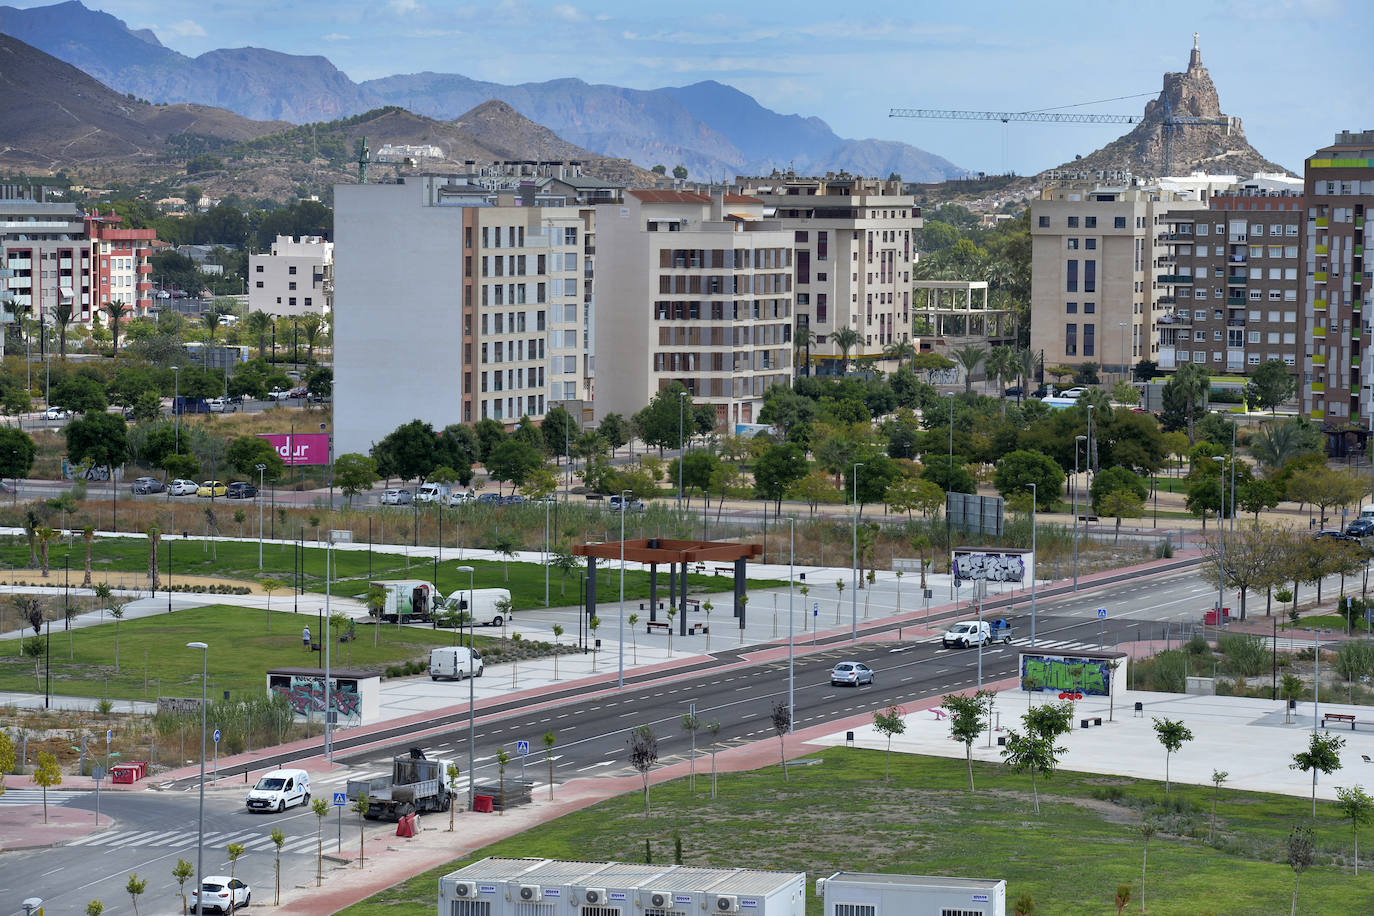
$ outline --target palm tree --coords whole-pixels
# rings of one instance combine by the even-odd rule
[[[320,335],[323,325],[323,320],[319,315],[307,314],[301,318],[301,327],[307,339],[308,351],[308,362],[313,363],[313,348]]]
[[[804,325],[798,327],[795,331],[793,343],[795,353],[805,352],[804,366],[805,372],[800,374],[810,375],[810,352],[816,336],[809,326]]]
[[[842,362],[842,375],[847,375],[851,350],[858,346],[860,338],[859,333],[852,328],[846,327],[838,330],[832,336],[833,343],[840,351]]]
[[[68,303],[61,303],[54,308],[54,321],[57,326],[60,358],[66,360],[66,336],[67,328],[71,321],[73,314],[73,306]]]
[[[258,340],[259,358],[266,359],[267,334],[272,330],[272,317],[264,311],[258,310],[249,314],[245,321],[245,326],[248,332],[257,335]]]
[[[1195,418],[1198,412],[1198,405],[1206,396],[1210,386],[1210,378],[1206,370],[1196,363],[1189,362],[1178,367],[1171,382],[1177,386],[1188,406],[1187,421],[1187,430],[1190,447],[1195,443]]]
[[[119,300],[106,302],[105,309],[109,315],[113,344],[113,356],[117,358],[119,346],[119,325],[124,316],[129,313],[129,306]]]
[[[971,392],[972,375],[988,355],[988,351],[977,344],[968,344],[952,351],[951,356],[965,371],[965,393]]]
[[[221,306],[213,306],[203,314],[203,321],[207,331],[207,346],[212,346],[216,332],[228,310]]]
[[[899,370],[905,362],[915,358],[916,352],[909,340],[900,340],[887,344],[883,350],[884,359],[895,360]]]
[[[1005,389],[1002,383],[1007,379],[1014,377],[1016,369],[1016,359],[1013,349],[1008,346],[998,346],[991,349],[986,356],[986,371],[996,382],[1001,402],[1002,412],[1005,416]]]
[[[1250,443],[1250,451],[1267,476],[1271,476],[1281,470],[1290,460],[1307,451],[1300,437],[1301,421],[1265,422]]]
[[[1023,394],[1028,393],[1035,376],[1039,361],[1034,350],[1026,347],[1015,352],[1016,363],[1016,370],[1023,390]]]

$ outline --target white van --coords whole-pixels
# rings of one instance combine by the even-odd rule
[[[271,811],[280,812],[289,807],[308,804],[311,797],[309,778],[306,771],[298,769],[281,769],[268,772],[262,776],[250,792],[246,800],[246,807],[251,811]]]
[[[504,621],[502,612],[497,605],[502,602],[509,602],[511,598],[510,590],[502,588],[475,589],[471,593],[473,607],[470,612],[474,625],[501,626]],[[459,589],[449,594],[445,607],[455,611],[469,611],[469,589]]]
[[[482,655],[464,646],[440,647],[431,650],[429,672],[432,680],[436,681],[441,678],[460,679],[469,676],[481,677],[485,668]]]
[[[1367,504],[1369,505],[1362,506],[1358,517],[1361,519],[1374,519],[1374,504]]]
[[[420,503],[438,503],[442,505],[448,505],[451,489],[447,484],[435,483],[426,483],[419,488],[415,500]]]

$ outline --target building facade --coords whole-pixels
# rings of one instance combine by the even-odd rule
[[[1169,327],[1175,296],[1170,286],[1157,280],[1157,270],[1166,268],[1173,256],[1160,235],[1168,210],[1205,209],[1205,202],[1179,200],[1174,193],[1133,182],[1117,184],[1087,184],[1048,188],[1031,205],[1032,267],[1031,348],[1043,356],[1044,366],[1096,363],[1104,372],[1122,379],[1141,358],[1162,363],[1157,327]]]
[[[680,381],[696,402],[714,405],[719,424],[752,423],[757,417],[768,387],[791,383],[795,230],[784,228],[780,221],[763,219],[765,205],[759,198],[718,192],[712,195],[673,190],[629,190],[622,205],[598,206],[598,317],[593,338],[600,368],[594,409],[598,420],[612,412],[628,417],[643,408],[657,391]]]
[[[267,253],[249,255],[248,278],[249,309],[275,316],[299,316],[310,314],[326,317],[332,312],[334,256],[334,243],[317,236],[292,237],[279,235]]]
[[[120,218],[112,212],[106,216],[95,213],[86,217],[86,230],[92,253],[92,288],[96,293],[94,304],[81,302],[73,315],[74,320],[89,323],[92,316],[92,308],[103,309],[108,302],[120,301],[130,308],[125,317],[146,316],[154,309],[151,257],[156,243],[156,230],[119,228]]]
[[[880,358],[885,345],[912,338],[912,276],[917,257],[917,233],[923,222],[913,197],[901,193],[902,182],[831,174],[819,178],[788,175],[738,178],[744,194],[758,199],[764,206],[763,215],[792,233],[796,287],[795,291],[796,327],[809,327],[814,336],[811,358],[824,360],[841,356],[833,335],[843,327],[858,332],[858,345],[848,356]]]
[[[50,323],[55,309],[62,303],[71,307],[73,316],[85,314],[88,321],[91,309],[103,306],[94,288],[91,248],[84,216],[74,204],[11,199],[0,199],[0,266],[8,275],[4,281],[10,293],[7,313],[13,321],[26,317]]]
[[[1371,320],[1364,306],[1374,307],[1374,298],[1364,265],[1365,223],[1368,209],[1374,205],[1374,131],[1338,133],[1332,145],[1318,150],[1305,161],[1304,186],[1305,219],[1301,223],[1303,293],[1307,350],[1301,408],[1314,419],[1322,421],[1329,435],[1338,437],[1347,428],[1368,429],[1374,421],[1371,392],[1374,381],[1374,364],[1361,360],[1370,340]]]
[[[1159,316],[1159,348],[1156,361],[1167,370],[1191,361],[1212,374],[1249,374],[1269,360],[1283,361],[1297,377],[1303,370],[1301,357],[1304,351],[1301,329],[1300,227],[1304,208],[1302,195],[1286,190],[1267,190],[1252,186],[1212,194],[1208,210],[1170,208],[1161,235],[1168,253],[1164,256],[1160,278],[1172,293],[1162,303],[1169,307]]]

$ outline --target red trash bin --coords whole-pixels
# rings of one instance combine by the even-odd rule
[[[413,813],[401,817],[398,821],[396,836],[401,837],[414,837],[416,834],[416,815]]]
[[[481,813],[494,813],[494,797],[487,795],[475,795],[473,801],[473,811]]]

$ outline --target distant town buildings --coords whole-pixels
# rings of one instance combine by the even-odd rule
[[[317,236],[300,237],[278,236],[269,252],[249,255],[248,280],[249,311],[262,311],[275,316],[297,316],[313,314],[325,317],[332,311],[334,256],[334,243]]]

